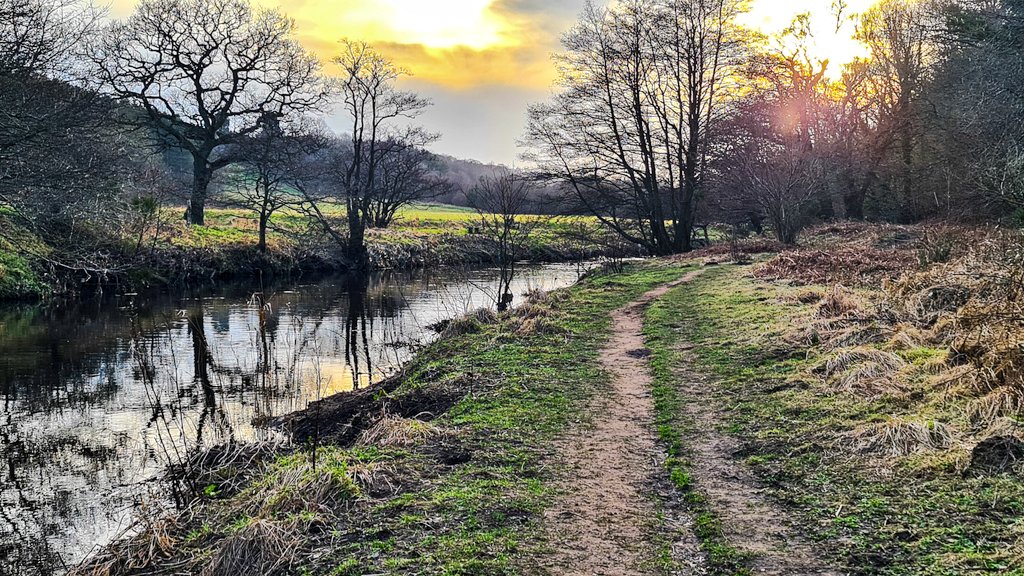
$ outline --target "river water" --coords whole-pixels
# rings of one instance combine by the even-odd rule
[[[234,285],[192,293],[139,295],[92,299],[57,308],[0,308],[0,575],[58,574],[127,529],[139,505],[167,501],[166,487],[158,480],[168,464],[180,461],[189,449],[231,441],[274,439],[275,433],[260,425],[270,418],[304,408],[311,400],[370,384],[391,374],[436,336],[427,326],[491,303],[498,272],[488,269],[376,273],[368,277],[342,276],[304,284],[266,288],[254,295],[254,287]],[[515,282],[515,293],[568,286],[579,278],[576,265],[544,265],[524,268]]]

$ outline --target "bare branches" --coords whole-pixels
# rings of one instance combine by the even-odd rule
[[[477,211],[482,230],[495,242],[498,248],[499,282],[496,305],[499,312],[506,311],[512,304],[514,296],[511,292],[511,283],[516,273],[515,262],[532,233],[543,220],[540,216],[527,216],[532,206],[532,200],[536,195],[533,182],[511,170],[505,170],[481,178],[479,184],[469,195],[470,204]]]
[[[236,160],[224,148],[259,130],[263,120],[314,111],[325,102],[326,95],[318,61],[292,40],[293,22],[275,9],[255,11],[246,0],[144,0],[127,20],[111,25],[92,53],[102,84],[119,99],[141,107],[150,121],[179,147],[188,151],[194,159],[194,179],[189,218],[194,224],[202,224],[208,185],[213,173]]]
[[[338,142],[330,158],[332,165],[326,169],[328,193],[320,195],[321,201],[328,199],[344,199],[347,224],[346,252],[352,267],[363,268],[368,260],[365,243],[366,228],[391,221],[396,209],[429,190],[420,186],[427,181],[420,165],[426,158],[415,151],[435,141],[437,136],[415,127],[401,128],[397,121],[416,118],[431,102],[413,93],[398,90],[395,85],[397,80],[408,73],[363,42],[342,40],[340,53],[334,60],[343,72],[333,83],[350,123],[349,135],[346,142]],[[308,196],[313,213],[329,233],[337,239],[341,238],[318,205],[318,200]]]
[[[734,22],[741,4],[727,0],[664,0],[652,3],[635,0],[602,11],[589,3],[576,27],[564,38],[565,53],[557,57],[563,90],[551,103],[531,108],[528,141],[536,152],[531,156],[546,179],[563,184],[576,198],[577,202],[623,238],[640,245],[654,255],[691,250],[696,205],[703,191],[712,141],[728,93],[729,71],[738,64],[738,34]]]

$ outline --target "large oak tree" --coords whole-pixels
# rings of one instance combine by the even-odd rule
[[[111,25],[97,45],[94,55],[103,85],[118,98],[141,108],[163,138],[188,152],[193,158],[193,182],[188,213],[189,221],[202,226],[209,185],[216,172],[237,160],[230,152],[231,145],[261,129],[261,121],[315,109],[326,99],[318,61],[293,40],[294,22],[276,10],[256,10],[245,0],[143,0],[129,18]]]

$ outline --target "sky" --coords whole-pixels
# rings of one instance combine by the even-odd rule
[[[522,136],[528,105],[549,98],[556,75],[550,56],[559,50],[560,37],[572,26],[586,0],[258,0],[264,5],[278,7],[296,21],[298,41],[328,63],[341,37],[367,41],[413,74],[402,85],[431,99],[434,105],[418,119],[422,126],[443,136],[432,149],[457,157],[513,165],[520,152],[515,142]],[[831,8],[833,0],[751,0],[751,11],[743,17],[745,24],[767,33],[783,30],[799,12],[811,12],[815,37],[821,54],[830,59],[833,74],[863,50],[852,38],[853,26],[849,21],[838,29]],[[112,0],[111,17],[127,16],[137,0]],[[875,0],[846,0],[848,15],[865,10]],[[335,116],[327,121],[333,128],[342,129],[342,119]]]

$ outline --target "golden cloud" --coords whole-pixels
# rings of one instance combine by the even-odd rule
[[[543,26],[532,20],[540,15],[519,13],[491,0],[382,0],[372,3],[351,1],[305,0],[287,5],[286,10],[296,21],[301,42],[327,62],[336,53],[338,39],[349,38],[367,41],[401,66],[410,70],[417,80],[459,90],[488,85],[505,85],[530,88],[543,88],[551,85],[555,76],[549,55],[557,48],[557,35],[546,33]]]

